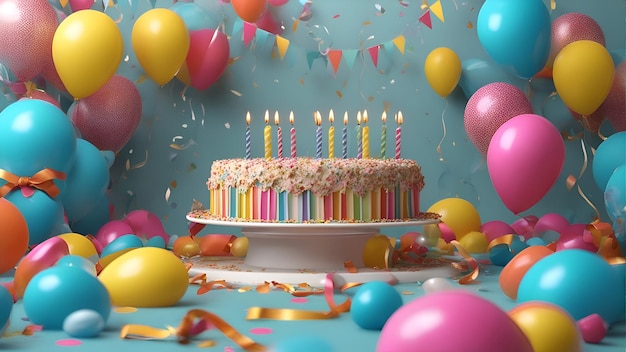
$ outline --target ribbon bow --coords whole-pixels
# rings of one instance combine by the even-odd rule
[[[15,175],[10,172],[0,168],[0,178],[7,182],[0,189],[0,198],[4,196],[14,189],[20,187],[32,187],[43,191],[50,197],[55,198],[60,192],[58,188],[54,183],[54,179],[65,180],[66,176],[65,173],[48,168],[46,168],[39,171],[30,177],[19,176]]]

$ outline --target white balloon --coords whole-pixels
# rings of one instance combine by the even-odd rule
[[[450,280],[444,278],[434,277],[436,278],[431,278],[425,281],[422,286],[426,294],[431,293],[453,289],[453,286]]]

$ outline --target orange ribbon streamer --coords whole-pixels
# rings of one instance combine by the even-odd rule
[[[453,240],[449,243],[453,244],[459,253],[464,259],[468,264],[472,271],[459,279],[459,284],[466,284],[475,283],[479,275],[479,266],[477,260],[470,255],[462,246],[458,241]]]
[[[65,180],[66,176],[65,173],[48,168],[41,170],[30,177],[19,176],[15,175],[10,172],[0,168],[0,178],[7,182],[0,189],[0,197],[3,197],[11,191],[19,187],[32,187],[43,191],[50,197],[55,198],[60,192],[58,188],[54,183],[54,179]]]

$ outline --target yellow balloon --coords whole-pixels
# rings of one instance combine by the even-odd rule
[[[488,245],[488,241],[486,235],[479,231],[471,231],[459,238],[459,242],[463,248],[469,252],[474,254],[481,253],[486,253]]]
[[[461,76],[462,68],[462,62],[454,51],[446,47],[440,47],[431,51],[425,60],[424,67],[426,78],[432,88],[436,93],[445,98],[455,89]]]
[[[68,92],[75,98],[80,99],[91,95],[104,85],[115,73],[121,61],[124,47],[122,34],[116,24],[108,15],[96,10],[87,9],[72,13],[60,23],[55,32],[52,43],[52,55],[54,64],[59,75]]]
[[[456,239],[460,240],[463,236],[472,231],[480,231],[482,225],[479,213],[473,205],[469,201],[459,198],[445,198],[433,204],[427,211],[439,214],[442,222],[450,228],[455,235]]]
[[[175,305],[183,296],[187,289],[189,280],[187,270],[183,262],[170,251],[165,249],[154,247],[141,247],[129,251],[116,258],[103,269],[98,276],[110,294],[113,305],[118,306],[149,307],[163,307]]]
[[[177,73],[185,61],[190,44],[189,34],[183,19],[174,11],[164,8],[156,8],[146,12],[139,17],[134,24],[131,35],[132,45],[139,63],[147,74],[159,85],[163,85],[171,80]]]
[[[573,42],[561,49],[554,60],[553,69],[553,80],[557,92],[567,107],[581,115],[588,116],[598,109],[608,95],[611,88],[614,74],[614,63],[610,54],[605,47],[594,41],[582,40]]]
[[[524,333],[532,345],[534,352],[577,352],[583,350],[582,338],[580,334],[575,321],[567,312],[558,306],[547,302],[540,302],[525,302],[512,309],[508,314],[520,328]]]
[[[367,239],[363,253],[363,262],[366,267],[381,269],[387,269],[393,266],[393,249],[392,243],[389,237],[384,235],[379,234]]]
[[[77,255],[90,260],[94,261],[94,262],[98,260],[98,255],[97,250],[95,246],[91,240],[85,236],[81,234],[75,233],[66,233],[57,236],[64,240],[67,244],[69,250],[69,254]]]

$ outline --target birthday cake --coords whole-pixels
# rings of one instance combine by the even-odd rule
[[[218,160],[213,162],[207,185],[210,192],[210,207],[201,214],[197,212],[191,216],[231,221],[297,222],[305,223],[338,221],[343,222],[374,222],[415,220],[423,216],[419,206],[420,191],[424,188],[424,180],[420,167],[415,161],[407,159],[378,159],[334,158],[330,159],[299,157],[295,158],[263,158]]]

